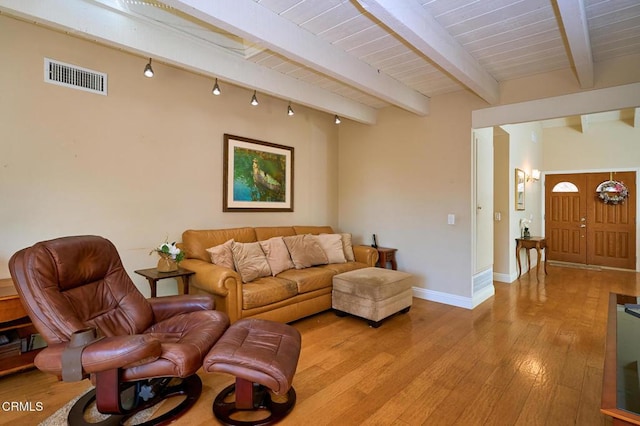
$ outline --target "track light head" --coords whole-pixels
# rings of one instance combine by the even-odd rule
[[[251,100],[251,105],[256,106],[260,103],[258,101],[257,99],[256,92],[255,89],[252,97]]]
[[[287,115],[289,116],[293,116],[295,114],[291,106],[291,105],[290,101],[287,109]]]
[[[148,63],[147,64],[144,69],[144,74],[145,76],[150,78],[154,76],[154,72],[151,65],[152,59],[150,58]]]
[[[221,92],[220,88],[218,84],[218,80],[216,77],[215,82],[215,83],[212,90],[212,94],[217,96],[221,94]]]
[[[334,123],[336,124],[340,124],[341,122],[341,120],[339,116],[337,115],[335,115],[334,118]]]

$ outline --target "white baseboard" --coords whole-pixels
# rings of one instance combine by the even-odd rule
[[[494,272],[493,276],[493,280],[498,282],[507,283],[512,283],[514,280],[511,276],[510,274],[498,273]]]
[[[418,287],[413,287],[413,296],[422,299],[468,309],[473,309],[481,303],[490,298],[495,294],[495,290],[492,284],[477,292],[472,298],[455,295],[447,293],[430,290]]]

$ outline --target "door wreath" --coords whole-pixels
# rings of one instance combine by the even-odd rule
[[[619,181],[610,180],[601,183],[596,189],[598,197],[603,203],[608,204],[618,204],[623,202],[627,199],[628,195],[628,189],[624,183]]]

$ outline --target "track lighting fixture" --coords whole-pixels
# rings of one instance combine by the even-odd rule
[[[289,116],[293,116],[295,114],[291,106],[291,102],[290,101],[287,109],[287,115]]]
[[[259,104],[257,98],[255,89],[252,97],[251,100],[251,105],[256,106]]]
[[[212,90],[212,94],[217,96],[221,94],[221,92],[220,88],[218,84],[218,80],[216,77],[215,82],[215,83]]]
[[[154,76],[154,72],[151,65],[152,59],[150,58],[148,63],[145,67],[144,70],[144,74],[145,76],[150,78]]]
[[[336,124],[340,124],[341,122],[341,120],[339,116],[337,115],[335,115],[334,119],[334,123]]]

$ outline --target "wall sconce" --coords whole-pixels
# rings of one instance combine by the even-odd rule
[[[339,116],[337,115],[335,115],[334,118],[334,123],[336,124],[340,124],[341,122],[341,120]]]
[[[541,172],[537,169],[532,169],[531,174],[527,176],[527,182],[533,181],[535,182],[539,181],[539,180],[541,176]]]
[[[148,63],[145,67],[144,70],[144,74],[145,76],[150,78],[154,76],[154,72],[151,66],[152,59],[150,58]]]
[[[257,99],[256,92],[255,89],[252,97],[251,100],[251,105],[256,106],[260,103],[258,101]]]
[[[295,114],[291,106],[291,103],[289,102],[287,110],[287,115],[289,116],[293,116]]]

